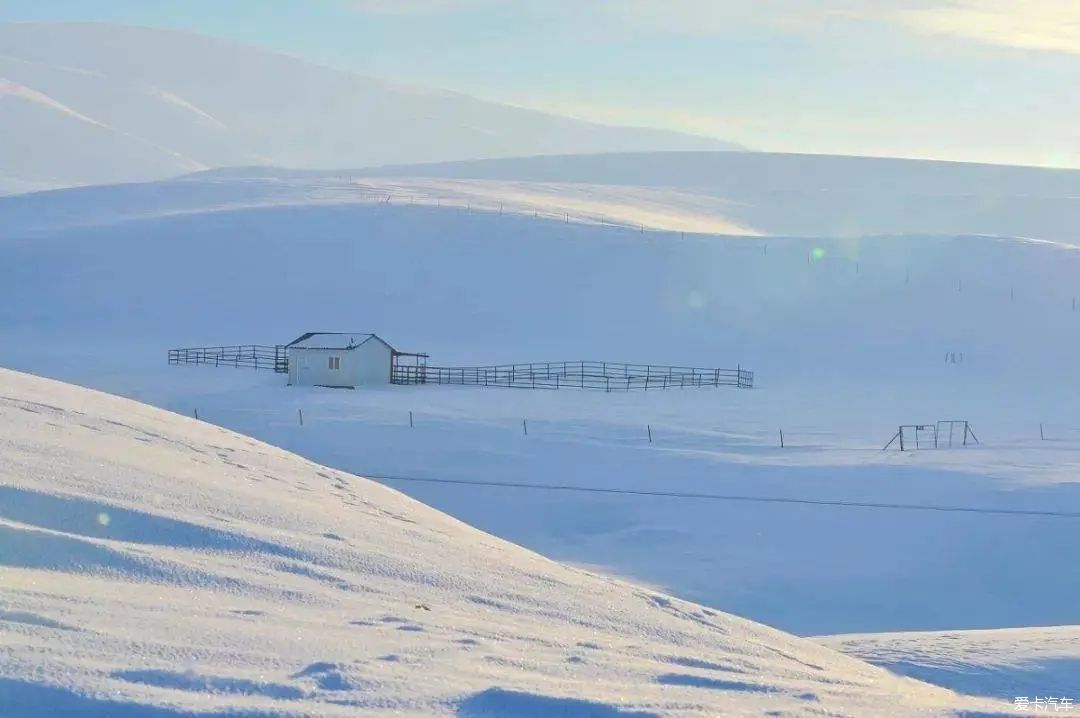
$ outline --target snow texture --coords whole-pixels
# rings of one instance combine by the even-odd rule
[[[576,179],[614,183],[575,172],[573,177],[464,178],[476,192],[518,192],[522,183],[561,181],[536,219],[523,202],[512,211],[370,199],[370,194],[415,180],[370,178],[361,202],[342,177],[200,176],[176,182],[48,193],[0,200],[0,364],[120,393],[242,432],[340,470],[372,476],[480,529],[559,560],[803,635],[1080,625],[1080,577],[1060,562],[1080,550],[1075,361],[1079,348],[1075,286],[1080,254],[1048,225],[1010,238],[1009,227],[1038,220],[1015,203],[998,231],[993,214],[957,219],[964,232],[929,234],[835,238],[718,236],[569,221],[556,211],[560,195],[614,205],[642,186],[581,186]],[[589,359],[750,368],[756,372],[754,391],[714,390],[617,394],[416,387],[353,392],[284,387],[282,376],[220,367],[165,367],[165,350],[172,346],[287,342],[307,330],[373,330],[401,349],[430,352],[436,364]],[[982,443],[939,451],[881,452],[899,424],[967,418]],[[877,182],[944,192],[928,175],[909,178],[903,165],[883,164]],[[951,186],[987,193],[982,169],[963,166]],[[1069,193],[1036,170],[1017,170],[1035,193]],[[983,695],[953,671],[918,675]],[[125,556],[124,570],[154,577],[159,564]],[[105,562],[99,546],[68,553],[73,564]],[[692,689],[674,668],[663,672],[665,690]],[[1005,206],[1019,194],[1012,184],[983,204]],[[907,227],[854,201],[880,227]],[[519,699],[498,692],[476,702]],[[715,683],[746,679],[696,674]],[[791,177],[809,188],[815,176]],[[715,664],[707,654],[683,657]]]
[[[0,642],[0,705],[5,716],[261,716],[292,715],[621,716],[809,714],[941,715],[960,710],[995,710],[1001,703],[971,699],[891,674],[816,644],[653,591],[562,565],[466,526],[381,485],[324,467],[255,440],[134,402],[0,369]]]

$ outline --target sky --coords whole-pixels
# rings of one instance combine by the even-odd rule
[[[0,21],[81,20],[180,28],[255,44],[390,81],[465,92],[482,98],[613,124],[655,126],[717,137],[764,150],[895,156],[1080,167],[1080,0],[0,0]]]

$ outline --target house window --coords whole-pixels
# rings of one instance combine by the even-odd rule
[[[340,357],[329,357],[328,359],[329,369],[332,370],[340,370]]]

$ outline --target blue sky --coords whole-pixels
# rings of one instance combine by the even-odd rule
[[[545,0],[0,0],[0,21],[89,20],[181,28],[256,44],[392,81],[458,90],[489,99],[610,123],[651,125],[722,137],[760,149],[928,157],[1080,167],[1080,2],[1069,0]]]

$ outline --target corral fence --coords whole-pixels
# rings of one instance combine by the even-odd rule
[[[271,370],[278,373],[288,373],[287,354],[283,345],[235,345],[231,346],[179,348],[168,350],[168,364],[205,364],[219,366],[240,367]]]
[[[740,368],[733,369],[704,368],[594,361],[566,361],[467,367],[395,366],[392,372],[392,384],[440,384],[554,390],[571,388],[614,391],[731,386],[746,389],[753,388],[754,372]]]
[[[444,367],[428,366],[422,361],[412,364],[401,363],[395,359],[391,368],[391,383],[399,385],[435,384],[535,389],[582,389],[616,391],[730,386],[745,389],[753,388],[754,372],[739,367],[735,369],[707,368],[594,361],[539,362],[469,367]],[[271,370],[280,373],[289,373],[288,358],[285,345],[252,345],[177,348],[168,350],[168,362],[173,365],[198,364]],[[426,360],[426,355],[400,355],[422,357]]]

